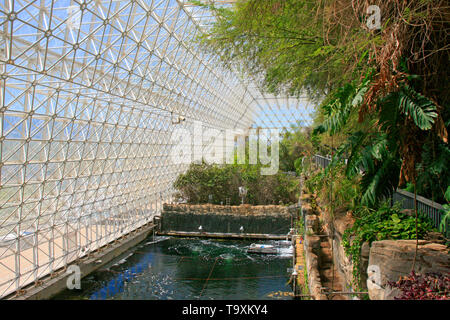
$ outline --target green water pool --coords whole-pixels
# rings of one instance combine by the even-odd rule
[[[280,241],[257,241],[217,240],[190,238],[151,237],[120,257],[112,261],[97,271],[82,279],[81,290],[66,290],[55,297],[55,299],[84,299],[103,300],[107,299],[158,300],[199,300],[291,299],[287,294],[291,290],[288,269],[292,267],[292,248],[286,248],[286,242]],[[275,255],[267,255],[249,254],[245,251],[251,243],[265,243],[277,246],[282,243],[285,248]]]

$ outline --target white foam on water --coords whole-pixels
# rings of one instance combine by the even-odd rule
[[[208,239],[204,239],[200,241],[203,244],[211,245],[220,248],[228,248],[241,250],[241,248],[237,245],[232,244],[228,244],[212,240]]]
[[[288,247],[292,245],[292,241],[288,240],[282,240],[278,241],[279,245],[283,247]]]
[[[129,257],[130,257],[134,254],[132,253],[129,254],[125,257],[117,262],[118,263],[113,264],[113,266],[115,266],[125,263]]]
[[[290,247],[286,247],[278,248],[278,255],[282,257],[289,257],[293,255],[293,251],[294,249],[292,245]]]
[[[203,251],[203,248],[204,247],[195,245],[191,247],[191,250],[194,252],[199,252]]]
[[[164,241],[169,239],[171,237],[165,236],[161,236],[163,237],[155,237],[155,240],[154,241],[146,242],[146,244],[153,244]]]
[[[225,254],[220,254],[222,255],[218,256],[225,260],[232,260],[234,257],[234,255],[229,253],[223,253]]]

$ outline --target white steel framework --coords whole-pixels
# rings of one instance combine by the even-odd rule
[[[173,145],[171,134],[175,127],[191,128],[196,120],[215,129],[246,129],[254,125],[265,127],[283,127],[302,118],[307,123],[308,104],[288,98],[266,96],[231,72],[219,67],[215,58],[200,51],[192,41],[201,31],[201,20],[209,15],[205,10],[174,0],[121,1],[107,0],[37,0],[33,1],[5,0],[0,6],[0,291],[0,297],[13,293],[96,249],[149,222],[164,202],[171,200],[173,180],[188,167],[170,162],[170,152]],[[173,122],[178,116],[187,119],[179,123]]]

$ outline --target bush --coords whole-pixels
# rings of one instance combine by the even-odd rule
[[[318,197],[321,201],[321,205],[327,209],[334,208],[335,210],[341,208],[345,210],[353,209],[356,205],[359,199],[359,193],[358,178],[348,178],[344,172],[344,164],[338,164],[333,166],[333,168],[328,168],[325,170],[319,170],[314,173],[305,181],[305,185],[309,193],[316,193]]]
[[[367,241],[369,244],[375,241],[390,239],[394,240],[401,239],[416,239],[415,221],[415,217],[404,214],[398,205],[392,207],[386,202],[377,210],[366,207],[360,207],[353,213],[356,219],[354,225],[346,230],[343,235],[343,239],[342,243],[347,255],[351,256],[353,264],[353,269],[354,285],[360,285],[360,254],[362,244]],[[422,238],[430,231],[434,229],[431,220],[427,217],[423,215],[419,215],[418,220],[418,237]]]
[[[401,294],[394,298],[398,300],[450,300],[450,279],[449,275],[443,275],[439,273],[416,274],[413,270],[410,275],[403,278],[396,282],[388,282],[388,287],[401,289]]]
[[[248,192],[245,198],[245,203],[256,205],[279,204],[289,204],[297,202],[299,181],[298,178],[280,172],[274,175],[269,175],[265,176],[260,174],[260,165],[212,165],[204,163],[200,164],[192,164],[186,173],[180,175],[175,182],[174,186],[179,192],[181,197],[187,200],[188,203],[194,203],[198,204],[202,203],[225,204],[228,197],[231,205],[238,205],[242,202],[237,189],[241,186],[247,187]],[[212,195],[211,202],[208,195]]]

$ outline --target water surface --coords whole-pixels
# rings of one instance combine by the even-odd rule
[[[291,287],[288,283],[289,279],[288,268],[292,267],[292,247],[282,249],[278,255],[263,255],[247,254],[246,249],[252,242],[286,246],[286,241],[261,241],[217,240],[189,238],[150,237],[149,239],[82,280],[81,290],[67,290],[58,295],[55,299],[144,299],[159,300],[209,299],[228,300],[255,299],[287,299],[286,294],[291,291]]]

